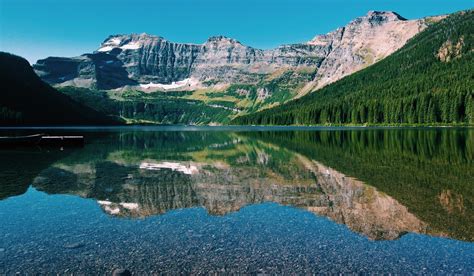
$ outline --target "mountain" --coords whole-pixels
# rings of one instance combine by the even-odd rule
[[[35,125],[86,124],[116,124],[116,121],[90,108],[77,103],[67,96],[61,93],[42,81],[35,73],[32,68],[26,60],[20,57],[6,53],[0,51],[0,82],[2,87],[0,93],[0,125]]]
[[[304,95],[381,60],[401,47],[412,37],[442,17],[435,17],[413,20],[407,20],[396,13],[371,11],[367,14],[328,34],[316,36],[308,42],[285,45],[273,49],[263,50],[247,46],[234,39],[221,36],[212,37],[201,44],[175,43],[158,36],[145,34],[113,35],[106,38],[95,52],[72,58],[51,57],[38,61],[33,67],[41,78],[76,100],[101,112],[122,117],[131,122],[143,121],[157,123],[200,124],[225,124],[233,117],[275,106]],[[107,109],[97,105],[96,99],[106,103]]]
[[[202,44],[174,43],[161,37],[146,34],[114,35],[108,37],[94,53],[72,58],[64,58],[50,57],[39,61],[34,66],[35,70],[43,79],[51,84],[55,84],[102,89],[114,89],[128,85],[140,88],[166,89],[195,87],[202,87],[204,82],[227,83],[257,83],[260,77],[273,73],[280,69],[312,68],[319,69],[313,83],[316,87],[320,87],[382,59],[404,45],[408,39],[422,30],[427,26],[427,19],[407,20],[393,12],[381,12],[371,11],[366,15],[357,19],[329,34],[317,36],[308,42],[281,46],[275,49],[263,50],[243,45],[237,40],[221,36],[212,37]]]
[[[398,51],[381,61],[363,70],[338,81],[316,92],[274,108],[236,118],[232,123],[241,124],[332,124],[355,124],[368,123],[401,124],[439,123],[444,124],[474,124],[474,118],[474,9],[451,15],[417,35]]]

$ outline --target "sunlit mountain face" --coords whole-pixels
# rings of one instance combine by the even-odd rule
[[[31,177],[32,187],[50,194],[67,194],[95,200],[102,211],[113,217],[136,219],[160,215],[176,209],[203,207],[212,216],[225,216],[249,205],[271,202],[294,207],[325,217],[373,240],[393,240],[409,232],[449,237],[470,241],[474,240],[473,228],[465,223],[473,218],[472,206],[473,196],[470,182],[473,178],[472,161],[473,131],[380,130],[360,131],[348,131],[287,132],[115,132],[96,135],[83,150],[62,153],[62,157],[39,169]],[[452,164],[450,168],[446,168],[447,163]]]

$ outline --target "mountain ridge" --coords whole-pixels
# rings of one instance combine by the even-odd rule
[[[164,124],[227,124],[233,119],[280,105],[322,88],[358,71],[377,63],[402,47],[415,36],[446,16],[438,16],[409,20],[394,12],[369,11],[365,16],[358,17],[342,27],[323,35],[319,35],[304,43],[282,45],[276,48],[263,50],[244,45],[235,39],[223,36],[212,36],[201,44],[174,43],[160,36],[144,34],[109,35],[100,45],[97,51],[74,58],[58,58],[52,57],[39,61],[33,67],[43,80],[59,88],[64,93],[81,103],[103,113],[121,117],[129,122],[140,122]],[[442,54],[450,58],[451,46],[447,45]]]
[[[323,35],[318,35],[306,42],[286,44],[270,49],[260,49],[245,45],[235,39],[224,36],[211,36],[202,44],[172,42],[160,36],[145,34],[116,34],[108,36],[95,52],[61,62],[53,58],[39,60],[34,66],[37,73],[47,82],[54,85],[83,87],[103,89],[115,89],[129,85],[142,89],[136,84],[169,84],[187,79],[194,79],[193,85],[179,88],[187,90],[202,88],[203,82],[212,81],[223,83],[257,83],[259,76],[267,75],[281,69],[310,68],[318,68],[319,74],[302,93],[306,93],[315,88],[319,88],[371,64],[383,58],[403,45],[407,40],[427,26],[425,19],[408,20],[393,12],[370,11],[364,16],[356,18],[343,27]],[[109,82],[100,81],[90,73],[103,74],[103,68],[111,68],[114,66],[126,71],[127,75]],[[385,49],[379,50],[377,45],[368,44],[363,42],[370,39],[371,33],[381,33],[380,43],[390,43]],[[61,76],[56,76],[57,68],[63,67],[64,63],[74,63],[80,69],[67,71]],[[97,55],[101,53],[109,54],[108,59],[97,61],[86,59],[92,55]],[[382,30],[386,24],[401,28],[399,30]],[[332,56],[332,52],[344,62],[344,67]],[[82,67],[90,68],[85,72],[81,71]],[[114,58],[118,59],[122,64],[116,63]],[[358,46],[353,49],[352,44]]]

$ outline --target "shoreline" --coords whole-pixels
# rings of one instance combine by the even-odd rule
[[[111,125],[107,126],[99,125],[80,125],[76,126],[72,125],[60,126],[50,126],[46,125],[42,126],[0,126],[0,130],[85,130],[103,130],[107,131],[132,129],[150,131],[222,131],[263,131],[267,130],[272,131],[290,131],[299,130],[303,131],[330,130],[353,130],[376,129],[453,129],[457,128],[462,129],[470,129],[474,128],[474,125],[222,125],[218,126],[212,125],[150,125]]]

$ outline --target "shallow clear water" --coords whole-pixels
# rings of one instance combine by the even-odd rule
[[[334,272],[465,273],[474,273],[474,129],[454,129],[240,128],[177,128],[136,127],[99,129],[95,128],[40,130],[54,134],[83,134],[87,137],[85,148],[68,148],[0,149],[0,274],[30,273],[110,273],[116,268],[125,268],[137,274],[168,272],[198,273],[213,272],[281,273]],[[31,130],[1,130],[0,134],[39,132]]]

